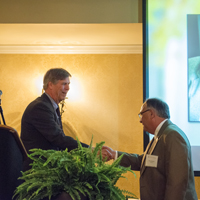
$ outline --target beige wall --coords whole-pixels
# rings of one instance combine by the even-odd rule
[[[67,69],[72,74],[71,85],[71,90],[69,93],[69,98],[66,102],[65,110],[63,117],[64,130],[66,134],[74,137],[77,135],[80,140],[84,142],[89,143],[93,134],[94,140],[94,144],[101,141],[105,141],[107,145],[119,150],[137,153],[142,153],[143,141],[142,127],[139,123],[138,115],[142,101],[143,92],[142,77],[142,54],[118,55],[7,55],[0,54],[0,88],[3,92],[2,99],[2,106],[6,123],[10,126],[14,128],[20,133],[20,121],[24,110],[31,101],[41,94],[42,80],[42,76],[49,68],[56,67],[62,67]],[[139,172],[136,178],[131,174],[127,174],[128,179],[120,180],[118,184],[120,188],[126,189],[134,193],[139,196]],[[198,196],[200,199],[200,178],[195,178]],[[74,91],[80,92],[73,94]]]
[[[101,141],[105,141],[107,145],[113,148],[126,151],[142,153],[142,129],[137,114],[139,112],[142,101],[142,55],[137,55],[132,54],[128,55],[0,55],[0,88],[3,92],[2,99],[2,105],[5,119],[8,125],[14,127],[20,134],[20,122],[23,112],[27,105],[41,93],[41,86],[42,76],[49,68],[56,67],[62,67],[67,69],[72,74],[71,85],[71,91],[71,100],[69,91],[69,98],[66,102],[65,111],[63,115],[64,130],[66,134],[75,137],[76,134],[82,142],[89,143],[93,134],[94,140],[94,144]],[[120,186],[133,192],[139,196],[139,173],[136,179],[131,173],[127,180],[121,181]],[[80,91],[77,99],[73,97],[72,92],[76,90],[72,87],[79,87]],[[78,86],[74,86],[73,79],[80,82]]]

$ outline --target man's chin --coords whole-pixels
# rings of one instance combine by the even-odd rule
[[[148,130],[144,127],[143,126],[143,131],[148,132]]]
[[[66,99],[66,96],[65,98],[61,98],[59,102],[60,102]]]

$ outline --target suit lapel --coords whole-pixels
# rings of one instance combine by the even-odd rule
[[[156,137],[156,140],[155,138],[151,146],[148,151],[148,154],[151,155],[152,154],[154,149],[155,149],[156,146],[158,141],[158,137]]]
[[[156,145],[157,144],[159,139],[158,140],[158,136],[155,140],[155,138],[153,138],[147,147],[142,160],[141,165],[141,171],[140,169],[141,176],[144,171],[146,167],[145,168],[146,154],[151,155],[152,154],[154,149],[155,149]]]
[[[159,141],[160,137],[161,137],[163,132],[167,126],[171,123],[170,120],[168,120],[165,122],[164,123],[159,131],[156,139],[153,140],[155,141],[152,141],[153,139],[150,141],[143,156],[143,158],[141,164],[141,171],[140,169],[141,176],[145,170],[146,166],[145,168],[145,162],[146,154],[147,154],[151,155],[153,152],[156,146]]]
[[[159,137],[157,138],[160,138],[162,134],[168,125],[172,124],[173,123],[169,120],[166,120],[163,125],[159,131],[157,136]]]
[[[59,125],[60,124],[57,116],[54,108],[51,101],[48,96],[44,93],[41,95],[41,97],[43,100],[44,101],[45,101],[47,105],[48,105],[50,110],[54,113],[54,119],[58,124]]]
[[[142,168],[146,155],[149,149],[153,142],[153,139],[152,139],[147,146],[143,156],[141,164],[141,168]]]

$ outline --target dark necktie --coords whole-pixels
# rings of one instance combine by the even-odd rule
[[[157,137],[153,137],[151,144],[147,152],[148,154],[152,154],[152,152],[155,147],[157,143],[158,139]]]
[[[62,130],[62,125],[60,112],[59,107],[56,109],[56,112],[58,116],[59,126],[60,124],[60,126]]]

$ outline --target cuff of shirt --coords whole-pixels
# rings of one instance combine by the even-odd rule
[[[118,151],[114,151],[116,152],[114,160],[116,160],[118,157]]]

